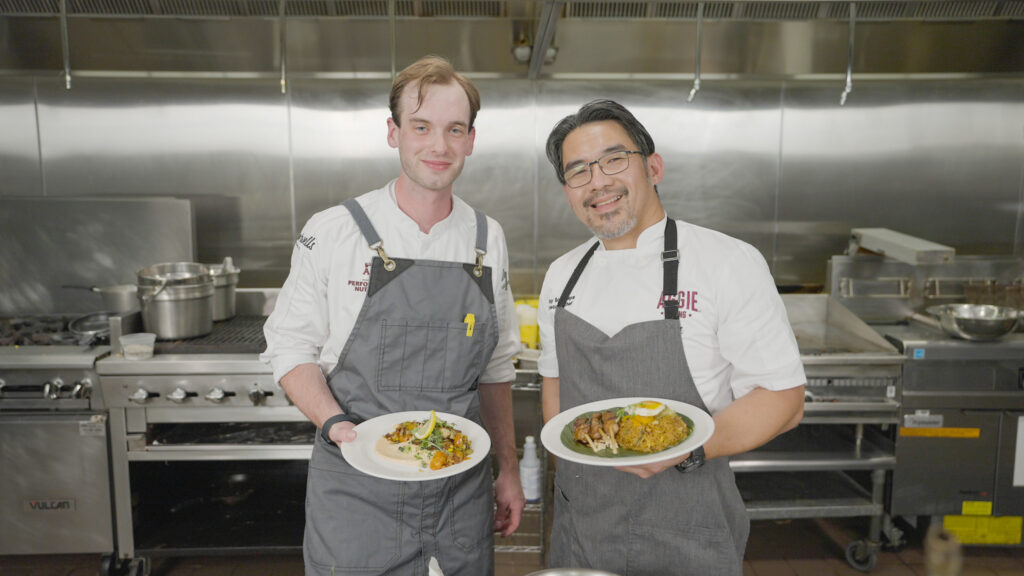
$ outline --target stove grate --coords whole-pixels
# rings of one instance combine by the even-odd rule
[[[224,353],[262,353],[266,347],[266,343],[263,331],[263,326],[267,317],[259,316],[236,316],[228,320],[214,323],[211,333],[204,336],[185,340],[165,341],[158,341],[155,346],[155,352],[159,354],[201,354]]]

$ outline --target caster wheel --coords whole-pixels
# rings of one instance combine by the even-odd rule
[[[877,549],[871,547],[863,540],[859,540],[850,543],[846,550],[846,559],[851,566],[855,569],[862,572],[870,572],[877,564],[878,560]]]
[[[99,576],[113,576],[116,574],[113,569],[116,563],[114,559],[111,555],[104,555],[101,559],[99,570]]]
[[[99,576],[123,576],[125,572],[125,566],[115,555],[104,555],[101,559],[99,571]]]

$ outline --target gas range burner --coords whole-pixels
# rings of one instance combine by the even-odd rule
[[[72,318],[60,316],[40,316],[38,317],[27,317],[0,319],[0,346],[38,346],[61,345],[75,345],[79,343],[79,338],[68,329],[68,324]]]

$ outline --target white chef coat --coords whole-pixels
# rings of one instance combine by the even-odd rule
[[[318,362],[326,375],[334,369],[365,299],[372,258],[378,254],[370,249],[350,212],[339,205],[315,214],[305,225],[294,247],[289,275],[278,296],[275,307],[264,326],[267,348],[260,358],[272,366],[276,382],[299,364]],[[382,240],[382,246],[389,257],[475,263],[476,221],[474,210],[458,197],[453,197],[453,208],[448,217],[434,225],[429,233],[423,233],[416,222],[398,208],[393,181],[386,186],[358,197],[358,201]],[[480,383],[500,383],[514,380],[513,358],[521,349],[518,323],[509,286],[507,247],[502,226],[488,216],[488,237],[484,265],[491,268],[499,337],[497,346],[480,379]]]
[[[797,345],[785,308],[763,256],[751,245],[717,232],[677,220],[679,259],[678,289],[680,331],[686,359],[699,393],[713,414],[756,387],[779,390],[803,385],[806,380]],[[664,318],[663,298],[663,266],[660,256],[664,248],[665,218],[642,232],[634,249],[607,250],[600,244],[572,292],[566,309],[612,337],[627,325]],[[593,238],[557,259],[549,268],[542,287],[538,314],[541,348],[538,368],[542,377],[559,377],[553,315],[559,298],[574,268],[597,238]]]

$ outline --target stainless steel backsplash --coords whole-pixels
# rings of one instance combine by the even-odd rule
[[[686,103],[690,79],[538,80],[478,77],[483,103],[477,123],[476,147],[455,192],[502,223],[510,245],[514,291],[535,294],[552,259],[589,237],[568,208],[542,147],[554,122],[593,98],[613,98],[625,104],[647,125],[667,166],[659,189],[669,214],[749,241],[765,255],[778,284],[824,284],[828,257],[844,252],[853,227],[886,227],[955,247],[960,254],[1024,254],[1024,79],[999,77],[857,79],[847,104],[840,108],[841,78],[746,80],[706,77],[694,102]],[[0,76],[0,196],[174,196],[193,200],[197,260],[214,263],[229,255],[243,270],[241,287],[278,287],[284,281],[295,236],[311,214],[386,183],[399,171],[398,154],[385,143],[388,79],[293,77],[284,96],[274,75],[252,77],[96,75],[76,77],[70,91],[56,74]]]

